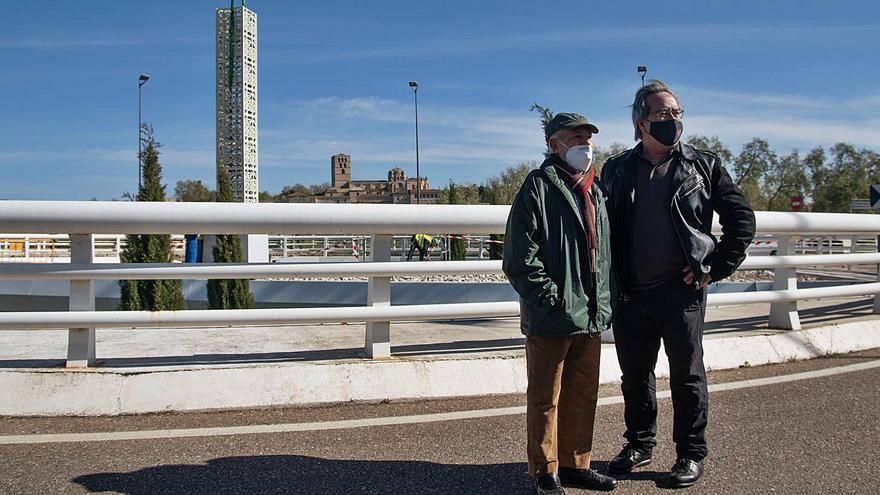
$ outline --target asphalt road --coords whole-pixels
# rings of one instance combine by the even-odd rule
[[[292,408],[100,418],[0,418],[0,443],[46,438],[20,435],[136,431],[148,438],[133,440],[87,441],[0,445],[0,494],[37,493],[214,494],[218,493],[385,494],[532,494],[526,472],[524,415],[517,412],[524,402],[522,395],[465,399],[340,405],[320,408]],[[880,494],[880,457],[874,447],[880,444],[880,367],[828,376],[711,392],[709,439],[711,451],[703,481],[681,492],[707,494],[800,494]],[[654,463],[624,478],[615,494],[665,493],[664,475],[675,460],[671,437],[671,401],[664,398],[661,402],[660,435]],[[860,353],[785,364],[710,373],[710,383],[719,384],[880,361],[880,349]],[[593,467],[602,470],[621,445],[622,405],[613,401],[619,392],[616,386],[604,386],[600,392],[611,403],[598,408]],[[259,433],[206,436],[200,428],[304,423],[313,424],[314,431]],[[515,407],[511,413],[454,420],[421,422],[420,415]],[[321,429],[314,422],[366,419],[379,426]],[[198,436],[183,438],[155,438],[153,430],[185,429]],[[411,424],[387,424],[402,416],[413,417]],[[589,492],[568,488],[574,494]]]

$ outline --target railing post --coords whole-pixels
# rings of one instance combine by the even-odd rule
[[[851,245],[850,248],[849,253],[852,254],[858,253],[858,236],[854,235],[850,238]],[[848,271],[852,271],[854,265],[850,264],[846,267]]]
[[[875,294],[873,300],[873,314],[880,314],[880,294]],[[875,239],[876,249],[877,252],[880,253],[880,235],[877,235]],[[880,264],[877,264],[876,267],[877,277],[877,281],[880,281]]]
[[[365,351],[366,356],[375,359],[391,358],[390,333],[390,321],[379,321],[377,322],[366,322]],[[391,306],[390,277],[377,277],[371,276],[368,280],[368,306]],[[373,262],[390,261],[393,236],[389,235],[374,235],[372,239],[371,253]]]
[[[772,328],[798,330],[801,328],[797,306],[797,301],[783,302],[771,303],[769,319],[769,327]],[[775,267],[774,274],[773,290],[784,290],[797,289],[797,281],[796,268],[792,267]],[[777,255],[781,256],[794,254],[795,249],[795,240],[792,236],[784,235],[779,237]]]
[[[880,293],[878,293],[873,295],[873,314],[880,314]],[[878,264],[877,267],[878,268],[877,273],[877,281],[880,282],[880,264]]]
[[[80,368],[92,366],[95,362],[95,328],[70,328],[68,334],[68,349],[66,367],[71,368]],[[95,293],[93,280],[70,280],[69,285],[69,311],[95,311]],[[94,258],[93,235],[87,234],[70,235],[70,255],[71,263],[93,263]]]

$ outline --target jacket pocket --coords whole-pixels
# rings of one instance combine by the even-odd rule
[[[694,193],[704,188],[703,178],[697,174],[694,178],[689,180],[683,184],[679,189],[679,194],[677,194],[678,198],[681,199],[685,198]]]

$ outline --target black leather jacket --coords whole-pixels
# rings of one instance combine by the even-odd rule
[[[680,143],[673,152],[678,155],[680,166],[674,170],[670,208],[674,226],[689,266],[694,274],[710,274],[713,282],[730,276],[745,258],[747,248],[755,235],[755,215],[746,198],[735,184],[715,154]],[[634,169],[641,144],[636,147],[611,158],[605,163],[601,175],[601,183],[609,198],[607,205],[610,219],[612,260],[618,291],[628,295],[632,277],[630,250],[632,237],[639,234],[632,231],[635,193],[634,184]],[[717,212],[722,229],[720,241],[712,234],[713,211]]]

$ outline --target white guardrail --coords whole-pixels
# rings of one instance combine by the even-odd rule
[[[441,274],[488,274],[501,272],[500,260],[451,261],[424,263],[390,262],[393,236],[421,232],[503,234],[509,206],[459,205],[356,205],[92,202],[0,201],[0,231],[21,234],[69,234],[71,263],[0,263],[0,279],[45,280],[70,280],[69,312],[0,312],[0,330],[18,329],[69,328],[68,367],[87,367],[95,362],[95,328],[183,327],[261,325],[330,322],[366,322],[365,353],[372,358],[390,357],[390,322],[487,317],[509,317],[519,315],[518,302],[508,302],[391,306],[390,277]],[[367,307],[162,311],[155,312],[95,311],[94,280],[255,278],[302,276],[368,276],[368,303]],[[94,236],[121,233],[145,234],[277,234],[372,235],[371,263],[157,264],[96,263]],[[708,295],[709,306],[770,303],[770,327],[788,329],[800,328],[797,300],[875,294],[880,293],[880,282],[805,289],[797,289],[795,267],[804,266],[880,263],[880,253],[794,255],[797,237],[821,235],[877,235],[880,231],[880,216],[847,214],[757,212],[758,233],[777,238],[776,256],[749,256],[741,269],[774,269],[775,275],[772,291]]]

